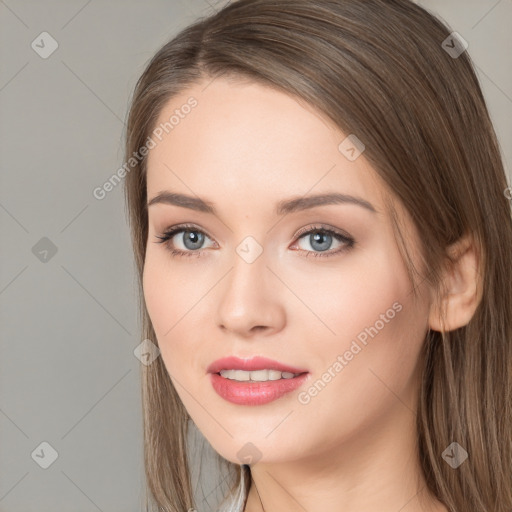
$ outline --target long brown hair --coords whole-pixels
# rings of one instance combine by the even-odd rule
[[[429,330],[423,346],[422,373],[417,419],[418,457],[430,491],[452,512],[510,512],[512,508],[512,388],[511,384],[512,340],[512,216],[499,146],[471,59],[447,25],[410,0],[238,0],[216,14],[195,21],[162,47],[151,59],[135,87],[127,125],[125,157],[127,161],[147,143],[163,106],[174,96],[203,79],[233,76],[267,85],[307,102],[329,117],[346,134],[355,134],[366,145],[364,156],[409,213],[420,234],[422,255],[429,274],[420,277],[439,290],[448,247],[469,232],[478,246],[482,296],[474,316],[466,326],[446,333]],[[183,512],[194,507],[187,442],[189,417],[159,356],[151,365],[142,367],[142,395],[144,414],[144,457],[150,504],[168,512]],[[142,278],[148,232],[146,185],[146,158],[139,158],[125,176],[125,193],[139,282],[142,337],[158,345],[143,299]],[[442,459],[442,452],[455,441],[469,453],[468,459],[455,470]],[[232,493],[241,483],[250,488],[250,469],[224,460],[233,475]],[[399,237],[406,248],[394,210],[390,210]],[[406,260],[411,276],[415,271],[406,251]]]

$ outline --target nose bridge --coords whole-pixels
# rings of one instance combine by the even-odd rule
[[[256,300],[258,295],[264,295],[268,292],[265,289],[265,283],[267,280],[264,275],[266,268],[266,258],[263,251],[263,247],[251,237],[247,237],[236,247],[233,259],[232,269],[227,280],[228,281],[226,295],[234,295],[237,300],[251,303]]]
[[[229,330],[248,333],[255,326],[277,327],[282,321],[284,312],[275,293],[274,287],[269,285],[269,271],[266,266],[268,262],[262,246],[252,237],[246,237],[235,249],[231,271],[227,275],[218,304],[218,323]]]

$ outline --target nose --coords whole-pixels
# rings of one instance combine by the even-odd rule
[[[255,335],[269,335],[279,331],[284,327],[286,318],[279,280],[267,266],[268,262],[263,252],[255,261],[249,263],[237,254],[233,261],[233,266],[220,287],[217,314],[217,324],[221,330],[235,334],[239,337],[249,338]]]

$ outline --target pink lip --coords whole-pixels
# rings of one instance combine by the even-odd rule
[[[301,386],[309,378],[309,372],[305,370],[262,357],[254,357],[250,359],[241,359],[233,356],[220,359],[214,362],[207,368],[212,386],[219,396],[232,403],[239,405],[262,405],[277,399]],[[288,379],[260,382],[241,382],[225,378],[218,373],[222,370],[231,370],[229,369],[251,371],[267,369],[292,373],[301,375]]]
[[[210,379],[212,386],[219,396],[232,403],[239,405],[262,405],[271,402],[300,387],[309,377],[310,373],[304,373],[296,377],[289,379],[281,379],[272,381],[258,382],[240,382],[225,378],[216,373],[210,374]]]
[[[267,358],[258,356],[248,359],[241,359],[235,356],[231,356],[216,360],[208,366],[207,371],[209,373],[217,374],[222,370],[228,370],[233,369],[237,370],[254,371],[266,369],[275,370],[283,372],[298,373],[306,373],[308,370],[296,368]]]

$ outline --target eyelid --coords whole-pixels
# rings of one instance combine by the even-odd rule
[[[341,236],[348,238],[352,238],[350,234],[332,226],[320,223],[314,223],[300,229],[293,235],[293,239],[299,238],[300,236],[313,230],[321,230],[329,232],[333,232]],[[163,234],[166,235],[172,232],[176,232],[190,230],[194,230],[204,234],[213,240],[213,237],[204,229],[195,224],[191,223],[187,223],[183,224],[179,224],[168,228],[163,231]]]
[[[183,224],[180,224],[169,227],[163,231],[163,236],[155,236],[162,241],[157,243],[165,242],[170,240],[164,240],[167,238],[172,238],[178,233],[184,231],[191,231],[198,232],[203,234],[210,239],[216,244],[213,237],[204,229],[192,223],[187,223]],[[190,252],[198,252],[202,251],[202,249],[198,251],[187,251]]]
[[[332,226],[326,224],[320,223],[314,223],[302,228],[294,234],[294,239],[299,238],[304,234],[308,233],[315,230],[320,231],[332,232],[348,239],[352,238],[350,234]]]

